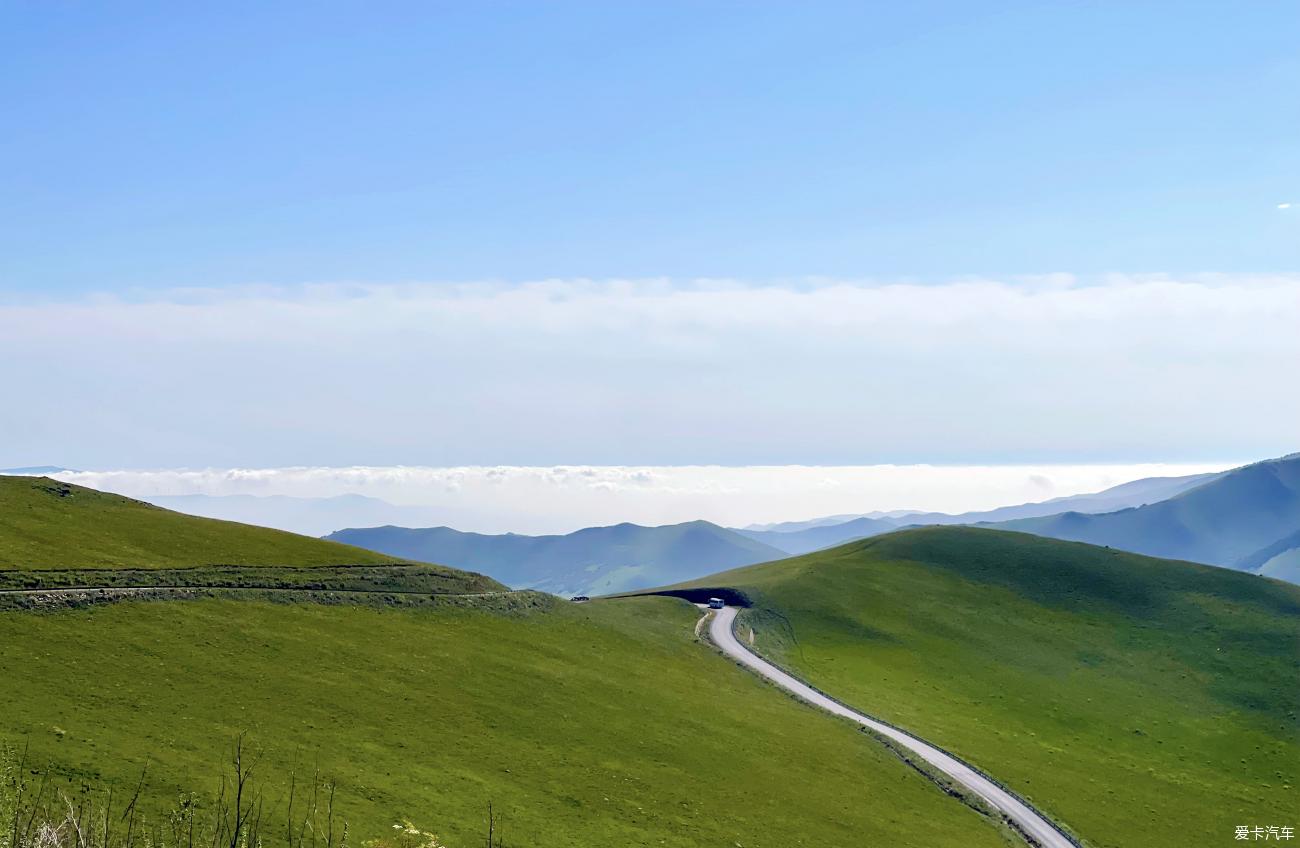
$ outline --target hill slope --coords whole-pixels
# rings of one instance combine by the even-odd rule
[[[294,566],[387,564],[398,560],[367,550],[265,528],[182,515],[139,501],[41,477],[0,476],[0,570],[33,570],[63,568],[185,568],[206,565],[273,565]]]
[[[284,822],[287,777],[296,761],[300,794],[313,769],[338,780],[337,803],[355,846],[390,833],[391,822],[409,819],[453,846],[482,845],[487,802],[505,819],[505,845],[544,848],[734,845],[756,848],[861,844],[942,848],[992,848],[1005,844],[994,827],[940,791],[854,727],[799,705],[693,640],[697,611],[678,601],[660,598],[554,605],[549,612],[507,615],[471,610],[407,610],[229,601],[137,602],[37,614],[0,611],[0,675],[8,684],[0,720],[0,743],[31,744],[28,759],[72,780],[72,789],[103,779],[128,798],[147,760],[150,814],[176,799],[178,790],[214,792],[231,737],[246,730],[266,789],[266,820]],[[280,827],[266,827],[272,845],[281,845]]]
[[[1256,570],[1269,559],[1297,545],[1284,543],[1286,539],[1300,540],[1300,454],[1238,468],[1172,498],[1145,506],[1095,515],[1068,512],[1054,516],[1001,522],[995,527],[1119,548],[1149,555],[1195,561],[1245,570]]]
[[[306,815],[308,774],[338,780],[337,810],[354,845],[391,834],[391,822],[409,819],[454,845],[482,844],[484,810],[489,801],[505,822],[507,845],[564,846],[742,844],[756,848],[869,841],[874,844],[995,848],[1004,836],[971,809],[948,797],[855,727],[805,709],[717,656],[692,636],[699,613],[678,600],[636,599],[575,605],[524,593],[540,603],[513,603],[522,595],[462,598],[467,603],[423,604],[431,579],[443,590],[449,575],[483,579],[436,566],[406,566],[335,543],[181,515],[102,493],[31,479],[5,481],[0,542],[29,568],[35,562],[108,564],[112,571],[38,571],[70,581],[116,579],[147,586],[179,574],[242,581],[251,573],[268,574],[279,589],[208,597],[160,592],[156,599],[41,606],[39,612],[0,608],[0,677],[8,683],[0,718],[0,769],[35,786],[49,799],[114,789],[113,798],[131,797],[146,762],[148,787],[138,806],[143,830],[173,822],[175,799],[192,791],[204,817],[218,793],[231,740],[242,733],[254,753],[269,822]],[[280,826],[263,830],[267,846],[285,845]],[[287,808],[290,774],[296,773],[299,807]],[[324,567],[369,556],[380,565]],[[25,582],[25,572],[4,571],[0,577]],[[243,567],[195,567],[239,560]],[[158,571],[163,560],[189,567]]]
[[[1221,842],[1243,821],[1295,818],[1295,787],[1300,779],[1300,692],[1295,685],[1300,653],[1300,588],[1238,572],[1020,534],[970,528],[925,528],[892,533],[822,552],[711,576],[695,585],[738,587],[757,601],[742,614],[742,627],[754,627],[756,649],[856,708],[911,730],[982,767],[1096,845],[1180,846]]]
[[[481,571],[513,587],[538,589],[559,594],[606,594],[642,588],[688,579],[710,571],[781,558],[784,552],[703,520],[654,528],[628,524],[583,529],[570,534],[550,536],[490,535],[463,532],[444,527],[421,529],[386,527],[341,530],[326,538],[397,556],[439,562],[455,567]]]

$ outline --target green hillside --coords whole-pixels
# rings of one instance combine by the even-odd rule
[[[1151,558],[1022,534],[967,528],[925,528],[881,536],[806,556],[717,574],[696,584],[741,588],[757,601],[739,620],[756,631],[756,648],[849,704],[922,735],[979,765],[1097,846],[1182,846],[1227,843],[1237,824],[1292,821],[1300,811],[1297,788],[1300,777],[1300,587],[1230,570]]]
[[[280,565],[287,566],[395,564],[399,560],[367,550],[270,529],[183,515],[124,497],[40,477],[0,476],[0,570],[31,570],[77,568],[184,568],[206,565]]]
[[[994,524],[998,528],[1119,548],[1149,555],[1188,560],[1253,571],[1273,556],[1300,543],[1300,453],[1235,469],[1167,500],[1135,508],[1094,515],[1071,512],[1045,517],[1021,519]]]
[[[81,783],[110,782],[125,798],[148,760],[152,810],[175,799],[178,788],[214,793],[232,735],[247,730],[250,745],[263,750],[259,772],[270,780],[266,821],[283,821],[284,778],[297,761],[300,781],[316,767],[339,780],[338,809],[349,824],[349,846],[390,833],[390,825],[403,817],[437,833],[450,848],[480,846],[487,802],[505,817],[505,845],[510,848],[738,845],[748,848],[853,845],[977,848],[1006,845],[999,830],[917,774],[851,725],[804,707],[693,640],[697,611],[676,599],[659,598],[558,605],[550,612],[508,615],[471,610],[399,610],[229,601],[133,602],[46,613],[0,612],[0,678],[6,681],[0,741],[32,745],[29,758]]]
[[[256,755],[270,822],[287,819],[288,775],[303,782],[315,771],[338,781],[337,804],[353,847],[390,834],[392,822],[405,819],[438,834],[449,848],[481,845],[486,804],[503,816],[508,848],[734,845],[750,848],[867,843],[925,848],[1006,845],[1006,832],[939,789],[857,728],[802,706],[725,660],[693,636],[698,612],[680,601],[660,598],[572,604],[532,593],[456,594],[502,587],[477,575],[431,565],[408,565],[340,544],[237,524],[184,516],[115,496],[37,478],[0,478],[0,546],[7,569],[0,574],[0,678],[6,685],[0,719],[0,747],[27,749],[27,769],[53,778],[45,797],[79,797],[107,786],[127,798],[147,762],[150,785],[140,808],[156,825],[183,793],[194,792],[205,810],[213,803],[231,740],[243,732]],[[110,595],[59,594],[33,586],[117,586]],[[0,811],[14,769],[0,761]],[[279,826],[264,828],[271,845],[281,843]]]

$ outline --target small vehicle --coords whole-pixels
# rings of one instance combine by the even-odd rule
[[[708,608],[713,609],[723,609],[725,605],[724,599],[713,597],[708,599]]]

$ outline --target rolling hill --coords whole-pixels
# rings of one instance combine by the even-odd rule
[[[355,846],[391,834],[392,822],[409,820],[454,847],[482,844],[487,804],[503,819],[505,845],[547,847],[742,845],[751,848],[868,843],[929,848],[992,848],[1006,844],[1007,832],[942,791],[856,727],[801,706],[723,659],[694,637],[698,611],[676,599],[654,598],[571,604],[524,592],[545,602],[502,605],[500,595],[447,606],[413,606],[404,601],[428,590],[379,587],[378,603],[348,601],[358,583],[411,565],[325,566],[365,558],[367,552],[285,533],[178,515],[133,501],[38,479],[2,481],[0,551],[23,565],[81,562],[112,571],[84,573],[156,582],[160,562],[228,575],[230,562],[316,587],[348,577],[347,591],[330,593],[323,604],[313,592],[286,592],[269,603],[260,593],[178,600],[182,593],[27,610],[0,607],[0,677],[6,684],[0,719],[0,811],[9,812],[13,774],[50,798],[109,797],[116,816],[146,769],[147,786],[130,818],[151,840],[175,823],[177,798],[207,814],[224,786],[231,740],[244,733],[266,801],[265,846],[284,845],[282,823],[305,810],[313,773],[338,783],[329,797]],[[286,804],[291,779],[300,791],[296,815]]]
[[[963,527],[935,527],[895,532],[808,555],[713,575],[689,585],[734,588],[753,598],[754,607],[741,612],[740,631],[753,627],[755,649],[851,706],[915,732],[980,766],[1096,845],[1184,846],[1217,844],[1243,822],[1295,818],[1295,788],[1300,780],[1300,691],[1295,684],[1300,655],[1300,587],[1221,568],[1159,559],[1019,533]]]
[[[77,568],[127,568],[138,569],[183,568],[210,565],[259,565],[304,566],[390,564],[400,561],[372,551],[270,529],[179,514],[143,502],[42,477],[0,476],[0,570],[31,570]]]
[[[356,846],[388,833],[394,821],[410,820],[452,847],[482,845],[487,803],[504,817],[505,845],[535,848],[732,845],[754,848],[861,844],[942,848],[996,848],[1007,844],[993,825],[945,794],[853,726],[804,707],[727,662],[692,637],[697,611],[678,601],[663,598],[557,604],[546,613],[502,614],[479,610],[407,610],[242,601],[132,602],[50,613],[0,612],[0,674],[8,684],[0,720],[0,743],[30,747],[29,761],[51,766],[59,786],[108,785],[128,797],[148,762],[150,814],[160,816],[183,790],[215,794],[224,757],[235,734],[246,730],[267,792],[266,820],[284,821],[288,775],[296,764],[300,783],[315,771],[338,781],[338,808]]]
[[[1287,552],[1300,547],[1300,453],[1235,469],[1169,499],[1139,507],[1094,515],[1069,512],[1053,516],[1001,522],[993,526],[1051,537],[1108,546],[1150,555],[1205,563],[1254,572],[1266,567],[1280,576],[1294,573],[1285,567]],[[1269,566],[1279,555],[1285,558]]]
[[[627,523],[606,527],[586,528],[566,535],[530,536],[512,534],[490,535],[463,532],[444,527],[419,529],[388,527],[342,530],[325,538],[397,556],[444,563],[450,566],[484,572],[512,587],[537,589],[558,594],[608,594],[684,580],[718,569],[782,558],[786,553],[706,521],[697,521],[651,528]]]

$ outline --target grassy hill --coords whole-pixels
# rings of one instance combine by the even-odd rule
[[[0,479],[0,550],[9,569],[0,573],[5,590],[54,581],[65,586],[216,586],[236,589],[167,591],[0,610],[0,746],[27,750],[24,775],[47,799],[82,798],[112,787],[119,811],[148,763],[148,788],[139,808],[156,827],[184,793],[197,793],[201,815],[210,815],[233,737],[246,732],[266,801],[265,821],[286,822],[289,775],[296,773],[301,816],[313,772],[337,780],[337,817],[348,822],[350,846],[392,835],[391,823],[405,819],[438,834],[450,848],[481,844],[487,803],[504,819],[505,847],[738,845],[748,848],[853,844],[992,848],[1006,843],[1006,831],[944,793],[855,726],[810,710],[728,662],[693,636],[698,611],[674,599],[631,599],[575,605],[531,593],[466,597],[484,578],[435,566],[402,564],[356,548],[238,524],[188,517],[111,495],[40,479]],[[0,812],[16,771],[0,750]],[[262,828],[269,844],[282,844],[280,824]]]
[[[1300,768],[1300,686],[1300,588],[1253,575],[1014,533],[968,528],[925,528],[884,535],[807,556],[712,575],[697,584],[742,588],[757,604],[741,614],[741,627],[753,626],[757,649],[855,707],[914,731],[979,765],[1098,846],[1205,846],[1229,840],[1237,823],[1294,820]]]
[[[739,845],[755,848],[852,844],[965,848],[1005,845],[999,830],[923,778],[853,726],[802,706],[693,640],[697,611],[675,599],[657,598],[556,605],[548,612],[506,615],[474,610],[399,610],[229,601],[133,602],[46,613],[0,612],[0,678],[6,681],[0,741],[31,744],[29,759],[79,783],[107,781],[127,796],[147,759],[151,803],[171,801],[179,789],[215,792],[222,757],[240,730],[263,752],[258,769],[269,780],[267,821],[283,821],[285,779],[296,760],[300,780],[314,768],[339,780],[338,803],[353,845],[390,832],[390,823],[406,817],[453,847],[480,845],[487,802],[505,817],[505,845],[515,847]]]
[[[1282,539],[1296,540],[1283,551],[1300,543],[1300,454],[1237,468],[1167,500],[1135,508],[1094,515],[1068,512],[1052,516],[1001,522],[999,528],[1114,547],[1155,556],[1188,560],[1253,571],[1283,550],[1273,550]]]
[[[515,588],[532,588],[560,594],[608,594],[684,580],[720,569],[781,558],[785,552],[708,522],[695,521],[676,525],[647,527],[626,523],[613,526],[587,528],[566,535],[530,536],[513,534],[495,535],[467,533],[444,527],[418,529],[391,527],[348,529],[331,534],[326,538],[397,556],[444,563],[454,567],[481,571]]]
[[[296,566],[392,564],[400,560],[367,550],[270,529],[179,514],[135,500],[41,477],[0,476],[0,570],[30,570],[80,568],[125,568],[140,569],[185,568],[208,565],[271,565]]]

